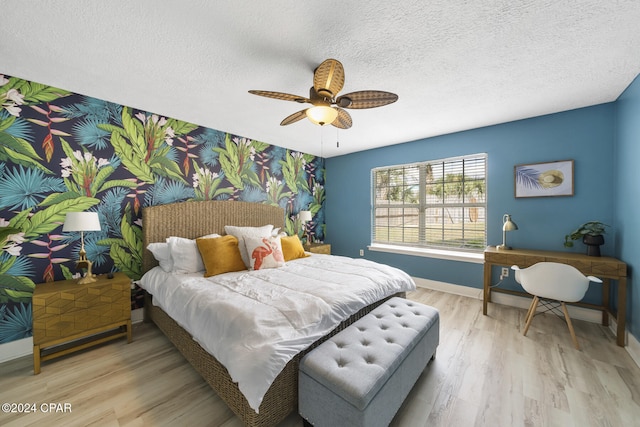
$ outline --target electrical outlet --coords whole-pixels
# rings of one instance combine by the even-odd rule
[[[504,278],[509,276],[509,268],[505,267],[502,268],[501,277]]]
[[[364,256],[364,250],[362,249],[361,248],[359,252],[360,256]]]

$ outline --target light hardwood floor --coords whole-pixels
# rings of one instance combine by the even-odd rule
[[[489,316],[482,316],[482,301],[418,288],[409,298],[439,308],[441,315],[440,343],[435,360],[426,369],[393,422],[393,426],[506,426],[640,426],[640,371],[625,350],[617,346],[611,332],[596,324],[580,321],[574,323],[582,351],[574,350],[566,327],[561,319],[548,315],[540,315],[535,318],[527,337],[521,335],[525,310],[493,304],[489,305]],[[41,374],[33,376],[32,358],[26,357],[0,364],[0,402],[37,403],[38,413],[8,414],[0,412],[0,426],[242,426],[239,421],[153,325],[134,325],[134,342],[128,345],[124,340],[44,363]],[[71,413],[43,413],[40,408],[41,403],[70,403]],[[302,426],[301,418],[294,414],[283,423],[285,427]]]

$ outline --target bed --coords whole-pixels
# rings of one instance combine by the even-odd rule
[[[231,377],[227,368],[200,345],[194,337],[160,307],[154,304],[153,295],[145,291],[145,320],[154,322],[229,407],[247,426],[275,426],[297,408],[298,376],[298,367],[301,357],[320,343],[366,314],[385,300],[393,296],[404,296],[404,292],[395,293],[384,297],[362,308],[341,323],[331,331],[294,356],[274,379],[261,401],[258,410],[254,410],[245,396]],[[169,236],[178,236],[190,239],[213,233],[224,234],[225,225],[258,227],[268,224],[284,228],[285,215],[283,209],[265,204],[231,201],[199,201],[185,202],[144,208],[142,217],[143,247],[155,242],[164,242]],[[159,264],[153,256],[146,248],[143,253],[143,274],[148,272]]]

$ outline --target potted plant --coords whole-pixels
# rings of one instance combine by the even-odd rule
[[[577,240],[581,238],[584,244],[587,245],[587,255],[592,256],[600,256],[600,245],[604,244],[604,239],[603,235],[606,231],[605,227],[609,226],[599,221],[590,221],[583,224],[571,233],[572,234],[565,235],[564,247],[570,247],[574,246],[572,240]]]

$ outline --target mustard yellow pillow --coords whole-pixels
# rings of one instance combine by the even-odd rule
[[[287,236],[281,237],[281,242],[282,250],[284,257],[285,261],[287,261],[310,256],[305,253],[303,246],[298,236],[294,235],[295,236]]]
[[[196,242],[205,267],[205,272],[204,277],[208,277],[228,272],[247,270],[242,259],[238,245],[238,241],[234,236],[228,235],[217,238],[197,238]]]

